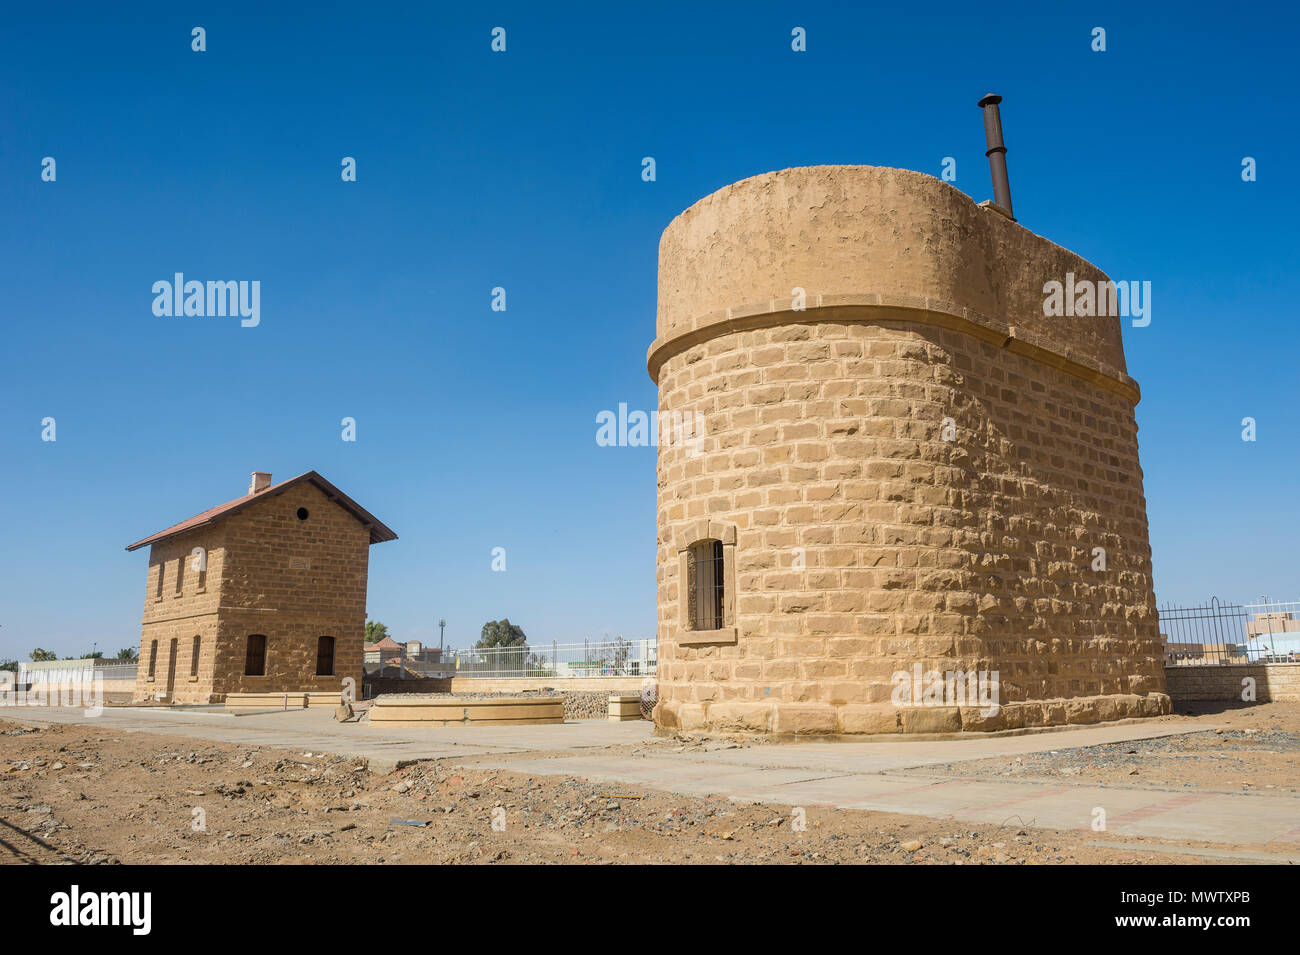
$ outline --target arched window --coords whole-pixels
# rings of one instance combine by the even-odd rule
[[[155,678],[157,650],[158,644],[158,640],[151,640],[149,647],[149,659],[148,664],[147,679],[152,682]]]
[[[192,642],[192,649],[190,673],[190,677],[197,677],[199,670],[199,664],[201,644],[201,636],[195,635]]]
[[[736,575],[735,556],[738,533],[734,525],[712,520],[700,520],[680,529],[676,535],[679,564],[678,586],[679,628],[676,642],[681,645],[704,644],[735,644],[739,640],[736,616]]]
[[[712,539],[697,542],[690,547],[691,572],[690,577],[691,629],[697,631],[719,630],[723,625],[725,600],[725,587],[723,569],[723,546],[720,540]]]
[[[334,676],[334,657],[335,641],[332,636],[319,636],[318,641],[316,672],[316,676]]]
[[[267,639],[265,635],[256,634],[248,636],[247,642],[246,659],[244,675],[249,676],[264,676],[266,671],[266,651]]]

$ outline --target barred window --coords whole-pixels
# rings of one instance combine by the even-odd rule
[[[691,574],[689,598],[691,602],[691,629],[699,631],[720,630],[724,625],[724,585],[723,546],[720,540],[702,540],[690,548],[690,566]]]
[[[245,668],[244,675],[249,676],[264,676],[266,669],[266,647],[267,639],[265,635],[256,634],[248,636]]]
[[[316,670],[316,676],[334,676],[334,655],[335,639],[330,636],[320,636],[318,640],[318,646]]]

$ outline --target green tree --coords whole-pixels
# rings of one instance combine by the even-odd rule
[[[116,655],[116,659],[126,661],[133,661],[137,660],[138,652],[135,647],[127,647],[119,650]]]
[[[366,643],[373,643],[390,636],[389,630],[387,626],[381,622],[371,620],[366,622],[364,639]]]
[[[16,673],[20,667],[16,660],[5,660],[0,662],[0,671],[7,671]]]
[[[490,621],[484,624],[476,648],[509,647],[521,647],[527,645],[527,638],[522,628],[509,622],[508,617],[498,621]]]
[[[35,662],[53,661],[58,659],[57,654],[52,651],[48,651],[37,646],[30,654],[30,659]]]

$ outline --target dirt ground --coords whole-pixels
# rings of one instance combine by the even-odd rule
[[[992,779],[1067,779],[1073,782],[1143,788],[1228,792],[1259,791],[1300,792],[1300,703],[1268,703],[1223,710],[1224,704],[1181,704],[1173,715],[1154,722],[1201,723],[1218,728],[1199,733],[1081,748],[1062,747],[1050,752],[929,766],[908,771],[918,775]]]
[[[788,806],[732,803],[723,798],[693,798],[650,790],[491,770],[454,769],[438,761],[418,763],[386,776],[369,772],[362,762],[343,757],[211,743],[143,733],[114,733],[83,725],[30,728],[0,720],[0,863],[268,864],[411,863],[620,863],[1197,864],[1200,858],[1142,851],[1160,840],[1125,837],[1126,849],[1096,846],[1107,834],[985,825],[876,812],[805,806],[803,820]],[[1300,704],[1263,704],[1226,713],[1217,706],[1174,716],[1226,728],[1192,736],[933,767],[918,772],[972,776],[1073,776],[1084,782],[1240,791],[1241,787],[1295,791],[1300,780]],[[684,740],[683,747],[719,745]]]

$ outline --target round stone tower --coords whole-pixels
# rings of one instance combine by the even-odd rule
[[[1049,315],[1047,283],[1060,282],[1069,297],[1090,285],[1106,307],[1107,276],[1085,261],[935,178],[911,171],[862,166],[792,168],[743,180],[702,199],[671,222],[660,243],[657,331],[647,362],[659,390],[658,518],[659,729],[792,735],[985,731],[1167,714],[1134,411],[1139,388],[1127,374],[1113,301],[1106,317]]]

